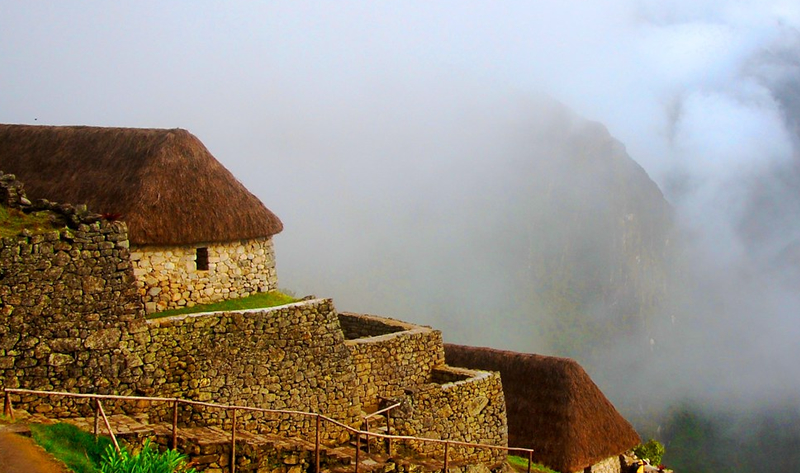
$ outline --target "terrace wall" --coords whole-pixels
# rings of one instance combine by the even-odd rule
[[[499,373],[470,370],[446,366],[441,332],[430,328],[370,315],[343,313],[338,317],[347,335],[361,337],[344,341],[352,355],[359,384],[358,391],[366,410],[374,410],[380,403],[379,396],[402,402],[402,406],[393,412],[393,434],[495,445],[507,445],[506,407]],[[500,450],[478,450],[462,447],[452,447],[450,457],[455,460],[468,460],[498,465],[505,459],[505,452]],[[442,456],[443,446],[435,444],[409,445],[418,453]]]
[[[505,409],[498,375],[446,368],[440,331],[379,317],[337,313],[330,299],[311,300],[274,308],[235,312],[197,314],[146,320],[140,290],[132,265],[125,223],[105,220],[80,208],[41,203],[70,227],[58,231],[0,239],[0,386],[68,392],[176,397],[258,407],[319,412],[351,425],[357,425],[363,406],[374,407],[380,396],[400,396],[407,402],[394,421],[399,434],[506,445]],[[23,395],[12,397],[16,407],[58,418],[91,415],[95,407],[81,400]],[[242,413],[241,427],[308,437],[311,423],[284,416],[271,420]],[[152,420],[172,418],[171,406],[107,402],[108,412],[149,415]],[[180,426],[227,424],[231,421],[220,412],[189,407],[178,413]],[[11,176],[0,174],[1,205],[30,206]],[[493,453],[462,452],[474,459],[494,462]],[[347,334],[368,336],[347,341],[339,320],[346,320]],[[262,241],[265,254],[271,252],[271,242]],[[325,437],[335,438],[338,432],[326,432]],[[237,261],[250,260],[246,251]]]
[[[361,314],[343,313],[339,317],[343,327],[349,327],[345,332],[350,335],[363,334],[360,338],[346,340],[345,345],[350,351],[355,368],[355,373],[359,381],[358,394],[365,408],[369,411],[375,410],[380,403],[379,397],[389,398],[403,395],[406,389],[411,389],[430,381],[431,372],[435,366],[444,365],[444,354],[442,336],[440,331],[387,318]]]
[[[443,384],[429,383],[419,387],[417,391],[408,396],[405,408],[399,410],[394,421],[394,427],[399,435],[404,435],[494,445],[507,445],[506,407],[499,373],[469,370],[449,367],[440,367],[433,378],[441,380],[453,379]],[[450,450],[450,458],[456,461],[470,460],[495,465],[502,463],[507,453],[500,450],[453,446]],[[441,445],[434,447],[429,445],[419,451],[441,455],[444,449]]]
[[[275,409],[284,409],[323,413],[345,423],[354,424],[360,415],[361,407],[355,370],[351,355],[346,346],[331,299],[318,299],[272,308],[243,311],[187,315],[149,320],[136,329],[146,337],[143,376],[140,385],[149,394],[169,397],[180,396],[196,400]],[[192,410],[181,414],[181,422],[187,425],[226,424],[227,420],[221,412]],[[296,435],[308,432],[309,425],[301,423],[299,418],[292,421],[268,426],[268,430],[285,432]],[[160,418],[171,420],[169,406],[163,406],[155,415]],[[244,415],[240,420],[246,424],[252,416]]]

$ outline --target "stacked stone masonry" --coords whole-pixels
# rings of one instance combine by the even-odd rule
[[[623,467],[623,462],[621,456],[612,456],[601,461],[591,466],[588,470],[592,473],[620,473],[623,471],[628,471],[628,469]],[[586,469],[576,473],[585,473]]]
[[[141,384],[149,394],[255,407],[323,413],[346,424],[357,424],[361,411],[354,368],[350,354],[346,347],[333,304],[329,299],[317,299],[266,309],[186,315],[157,319],[136,323],[132,330],[146,336],[143,372]],[[311,431],[308,418],[287,418],[279,422],[264,422],[256,427],[263,432],[281,432],[293,435],[304,435]],[[182,422],[188,425],[227,424],[228,418],[224,412],[206,409],[182,412]],[[161,419],[169,419],[172,414],[168,406],[162,406],[161,411],[154,414]],[[243,414],[238,421],[244,426],[259,416]]]
[[[360,338],[345,341],[352,354],[359,383],[359,394],[365,407],[372,410],[378,407],[383,399],[389,399],[384,404],[403,403],[393,414],[393,434],[493,445],[507,445],[506,407],[499,374],[445,366],[441,331],[378,316],[341,313],[340,320],[350,335],[360,334]],[[453,446],[449,456],[455,461],[474,460],[494,465],[501,464],[507,454],[501,450]],[[444,454],[442,444],[425,443],[406,446],[416,453],[440,457]]]
[[[396,424],[397,431],[403,435],[491,445],[507,445],[506,407],[499,373],[468,370],[459,368],[441,367],[440,370],[452,371],[460,376],[462,380],[443,384],[431,383],[421,386],[409,398],[408,405],[401,410],[397,417]],[[497,465],[503,462],[507,453],[501,450],[454,446],[450,450],[450,457],[455,461],[478,461],[492,465]],[[439,456],[443,455],[443,447],[439,444],[421,449],[423,453]]]
[[[351,329],[347,333],[357,333],[364,334],[359,338],[348,340],[345,343],[351,354],[359,382],[359,394],[363,404],[368,411],[376,410],[380,402],[380,398],[390,398],[403,395],[405,391],[429,382],[433,368],[445,365],[442,337],[441,332],[427,327],[418,326],[395,320],[373,316],[342,313],[339,320]],[[370,333],[375,336],[365,336]]]
[[[172,247],[134,246],[130,252],[139,291],[148,313],[247,296],[257,292],[265,292],[277,289],[277,276],[272,238],[261,238],[251,240]],[[207,255],[206,265],[198,261],[198,248]]]
[[[134,272],[148,256],[139,249],[138,266],[132,263],[125,223],[103,220],[80,209],[64,208],[73,227],[0,239],[0,385],[4,387],[87,393],[178,397],[225,404],[319,412],[352,426],[360,426],[365,407],[376,408],[380,395],[404,401],[393,419],[394,433],[436,438],[506,445],[505,408],[498,374],[446,368],[440,331],[379,317],[337,313],[330,299],[315,299],[273,308],[236,312],[195,314],[146,320],[142,296]],[[94,407],[86,401],[25,395],[13,397],[16,407],[55,418],[93,415]],[[289,434],[308,438],[310,422],[287,415],[269,418],[255,414],[242,414],[237,425],[254,432]],[[107,402],[106,411],[147,417],[154,421],[171,420],[171,404]],[[182,408],[178,415],[180,427],[217,425],[226,429],[232,420],[222,411],[209,408]],[[15,191],[13,176],[0,176],[7,204],[29,205],[23,193]],[[263,248],[265,260],[273,260],[271,242],[266,239],[238,254],[247,259]],[[490,462],[500,459],[498,454],[454,451],[454,455]],[[324,438],[342,440],[341,431],[329,430]],[[428,444],[415,450],[432,453],[437,449]],[[210,248],[210,263],[219,264]],[[345,340],[344,324],[348,334],[359,338]]]
[[[101,221],[90,225],[82,225],[75,231],[67,229],[27,237],[3,238],[0,247],[0,376],[4,386],[67,391],[134,394],[141,373],[137,369],[137,339],[128,329],[135,320],[143,320],[142,306],[135,287],[128,252],[125,223]],[[52,410],[52,406],[44,405],[36,411]]]

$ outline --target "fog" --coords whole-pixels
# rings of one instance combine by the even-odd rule
[[[533,259],[518,252],[541,247],[537,215],[556,211],[552,202],[529,189],[549,183],[542,176],[558,167],[547,159],[568,154],[570,133],[589,126],[571,113],[602,123],[658,185],[675,210],[672,295],[631,338],[575,354],[617,405],[663,405],[686,398],[713,405],[762,406],[796,401],[800,392],[798,263],[800,259],[800,5],[795,1],[571,1],[559,2],[258,2],[0,2],[0,123],[14,123],[186,128],[200,138],[217,158],[283,220],[286,229],[276,239],[280,285],[296,293],[333,297],[338,309],[377,313],[442,328],[447,341],[542,353],[558,353],[549,332],[540,330],[552,317],[519,281]],[[592,203],[603,187],[586,176],[580,198]],[[603,264],[597,254],[587,264]]]

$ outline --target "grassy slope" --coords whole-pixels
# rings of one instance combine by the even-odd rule
[[[96,440],[92,434],[85,432],[70,424],[61,423],[52,425],[30,424],[33,439],[47,451],[55,457],[66,464],[69,469],[76,473],[95,473],[98,469],[103,451],[111,442],[108,438],[101,436]]]
[[[199,305],[149,314],[147,318],[158,318],[184,314],[207,312],[230,311],[272,307],[297,302],[297,299],[277,291],[259,293],[243,298],[231,299],[210,304]]]

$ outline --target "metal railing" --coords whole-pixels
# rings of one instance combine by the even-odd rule
[[[321,414],[302,411],[260,408],[213,403],[176,398],[112,395],[86,394],[11,388],[4,388],[4,401],[3,412],[5,416],[14,419],[11,394],[22,394],[89,399],[95,400],[95,411],[94,432],[97,436],[101,417],[117,451],[121,449],[103,408],[101,400],[142,401],[151,402],[172,403],[173,408],[171,440],[170,447],[176,450],[178,434],[178,405],[183,404],[231,411],[230,458],[230,473],[235,473],[237,411],[295,415],[314,419],[315,431],[314,465],[316,473],[320,471],[321,431],[321,420],[350,432],[356,438],[355,459],[355,473],[359,471],[361,438],[364,437],[368,446],[370,437],[386,440],[390,457],[392,442],[409,441],[444,445],[443,472],[447,473],[449,465],[449,450],[451,446],[497,450],[503,450],[507,452],[527,452],[528,462],[527,473],[531,472],[533,450],[529,449],[449,440],[443,440],[409,436],[383,434],[357,429]],[[368,427],[368,419],[382,413],[386,413],[400,406],[399,403],[368,415],[363,419],[364,425]]]

